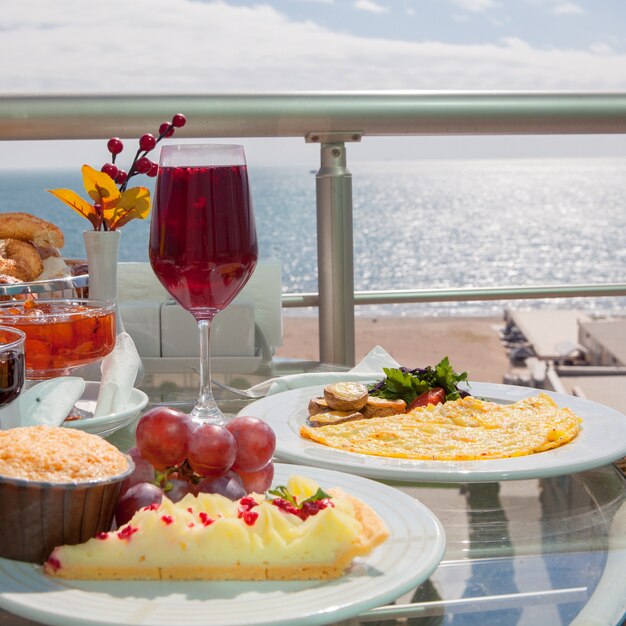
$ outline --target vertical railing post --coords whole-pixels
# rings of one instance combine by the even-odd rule
[[[350,141],[360,140],[360,133],[334,133],[329,138],[330,133],[313,133],[306,139],[321,142],[321,166],[316,176],[319,313],[319,340],[320,362],[354,365],[355,357],[354,280],[353,246],[352,177],[347,167],[346,148],[343,140],[345,134]]]

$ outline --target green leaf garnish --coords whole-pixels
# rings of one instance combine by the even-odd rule
[[[467,381],[468,377],[466,372],[458,374],[454,371],[446,355],[435,367],[418,368],[411,370],[407,368],[383,368],[386,378],[369,387],[368,391],[371,395],[387,399],[402,399],[408,404],[422,394],[436,387],[444,388],[446,394],[445,401],[456,400],[461,396],[457,386],[459,382]]]

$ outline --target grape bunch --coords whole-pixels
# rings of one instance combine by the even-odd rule
[[[175,503],[188,494],[215,493],[236,500],[252,492],[264,493],[271,486],[274,473],[272,459],[276,442],[275,434],[268,424],[256,417],[242,416],[230,420],[225,426],[214,424],[193,422],[187,414],[172,408],[154,407],[145,413],[138,422],[136,432],[136,446],[128,451],[136,467],[123,484],[116,509],[116,521],[119,526],[125,523],[141,508],[160,502],[164,494]]]
[[[186,118],[183,114],[179,113],[173,116],[171,121],[161,123],[157,137],[150,133],[143,134],[139,140],[139,146],[128,172],[119,168],[116,164],[117,156],[124,150],[124,143],[117,137],[110,138],[107,143],[107,148],[111,155],[111,162],[106,162],[100,170],[108,175],[119,185],[122,192],[126,189],[129,179],[138,174],[145,174],[151,177],[156,177],[158,172],[158,164],[149,159],[147,155],[162,139],[172,137],[176,128],[182,128],[186,123]]]

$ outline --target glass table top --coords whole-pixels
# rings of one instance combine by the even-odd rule
[[[392,486],[416,498],[437,516],[446,531],[446,549],[442,562],[426,582],[387,606],[368,610],[348,623],[376,623],[388,626],[480,625],[593,624],[617,625],[624,621],[626,606],[626,479],[614,464],[588,471],[554,478],[484,483],[430,483],[386,482]],[[163,404],[184,410],[193,406],[197,379],[194,373],[174,374],[159,372],[145,375],[140,387],[149,395],[151,404]],[[224,412],[236,414],[251,401],[215,388],[216,397]],[[253,375],[228,376],[224,382],[243,389],[277,372],[263,372]],[[110,436],[109,440],[124,450],[134,445],[134,423]],[[0,623],[12,626],[23,626],[36,623],[0,610]],[[285,373],[295,365],[287,365],[277,373]],[[296,367],[318,367],[310,362]]]

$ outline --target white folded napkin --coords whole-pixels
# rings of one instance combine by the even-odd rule
[[[38,383],[22,393],[15,401],[0,410],[0,428],[5,429],[23,426],[45,425],[52,426],[59,426],[66,418],[72,409],[75,403],[83,394],[85,387],[85,381],[79,377],[60,377]]]
[[[40,382],[25,391],[13,402],[0,410],[0,428],[5,429],[23,426],[43,425],[58,426],[62,424],[84,392],[85,380],[80,377],[65,376]],[[94,416],[108,415],[123,410],[128,404],[141,362],[132,338],[126,333],[120,333],[116,339],[116,344],[112,352],[103,359],[101,366],[101,381]]]
[[[128,333],[123,332],[117,335],[116,344],[112,352],[103,359],[101,367],[101,378],[97,403],[94,412],[95,417],[116,413],[124,409],[129,401],[141,362],[133,340]]]
[[[342,372],[315,372],[289,375],[271,379],[255,385],[252,389],[262,391],[266,391],[266,395],[271,395],[293,389],[316,385],[325,385],[333,382],[352,381],[373,381],[384,377],[383,367],[396,368],[400,366],[381,346],[376,346],[356,365],[351,370]]]

